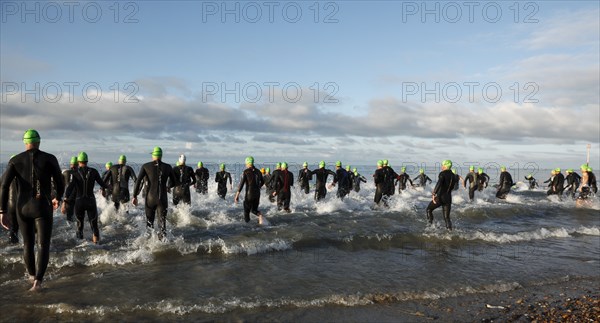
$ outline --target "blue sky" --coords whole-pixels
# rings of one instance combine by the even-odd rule
[[[544,167],[574,167],[585,160],[585,144],[592,143],[592,165],[598,167],[600,138],[600,51],[599,2],[591,1],[500,2],[339,1],[309,2],[164,1],[120,2],[117,10],[113,2],[74,1],[72,16],[64,2],[2,1],[0,34],[1,126],[0,159],[22,150],[20,136],[27,127],[40,130],[45,150],[65,157],[83,149],[103,163],[125,153],[133,160],[144,161],[153,145],[165,147],[165,159],[174,162],[182,152],[192,160],[236,161],[251,153],[258,160],[317,161],[323,159],[367,164],[386,157],[396,164],[411,162],[437,162],[448,157],[457,161],[495,161],[508,164],[535,162]],[[222,16],[223,8],[236,9],[240,11]],[[422,16],[423,9],[436,9],[440,9]],[[87,96],[80,92],[88,84]]]

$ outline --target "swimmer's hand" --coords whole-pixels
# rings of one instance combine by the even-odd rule
[[[137,196],[136,198],[135,196],[132,200],[132,204],[135,206],[139,205],[138,204]]]
[[[237,192],[234,198],[234,203],[238,203],[239,199],[239,192]]]
[[[59,206],[59,201],[55,198],[52,200],[53,210],[57,210]]]
[[[5,212],[0,210],[0,222],[2,226],[3,227],[7,230],[9,230],[10,225],[11,225],[10,221],[10,217],[4,213]]]

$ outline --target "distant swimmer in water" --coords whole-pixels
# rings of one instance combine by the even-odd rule
[[[551,171],[551,177],[542,183],[546,183],[548,184],[547,187],[549,190],[552,186],[552,183],[556,174],[554,169],[552,170]]]
[[[567,169],[566,171],[567,175],[565,178],[567,185],[564,189],[567,193],[567,196],[569,196],[574,199],[575,199],[581,180],[581,176],[575,172],[574,171],[573,169]]]
[[[416,182],[418,179],[418,183],[415,186],[426,187],[428,181],[430,183],[433,181],[424,173],[424,169],[422,168],[420,169],[419,170],[419,175],[416,176],[413,180],[413,182]]]
[[[275,193],[277,197],[277,202],[278,210],[283,210],[287,212],[291,212],[290,208],[291,194],[291,186],[293,186],[294,177],[292,173],[288,171],[288,166],[287,162],[281,162],[281,169],[278,176],[275,180]]]
[[[254,167],[254,158],[250,156],[245,159],[246,169],[243,171],[237,191],[234,198],[234,202],[237,203],[239,199],[240,192],[245,186],[245,196],[243,204],[244,210],[244,218],[245,222],[250,222],[250,213],[255,214],[258,218],[258,223],[263,225],[263,215],[258,209],[260,201],[260,192],[261,188],[264,184],[264,180],[260,171]]]
[[[196,185],[195,185],[197,193],[199,193],[203,195],[206,195],[208,191],[208,185],[209,173],[208,169],[204,166],[202,161],[201,161],[197,163],[197,168],[195,171],[196,181]]]
[[[135,185],[137,178],[132,167],[126,165],[127,159],[125,155],[119,155],[119,165],[114,165],[109,168],[108,174],[103,178],[105,182],[111,183],[112,187],[112,200],[116,209],[118,210],[120,205],[129,202],[130,198],[129,185],[130,178]]]
[[[341,161],[336,161],[336,170],[331,187],[338,186],[337,197],[343,200],[346,195],[348,194],[349,180],[348,172],[342,167]]]
[[[381,200],[383,199],[383,206],[388,207],[387,200],[383,198],[385,191],[385,182],[383,164],[383,160],[378,160],[376,164],[377,168],[373,174],[373,178],[376,188],[374,197],[374,201],[376,205],[380,205]]]
[[[62,172],[65,187],[68,187],[72,181],[74,175],[77,170],[77,157],[73,156],[70,160],[70,168]],[[73,218],[74,214],[74,210],[76,197],[76,193],[74,190],[71,196],[65,196],[66,201],[66,217],[67,221],[72,222],[75,220]]]
[[[220,171],[215,174],[215,182],[217,182],[218,183],[217,188],[217,193],[220,198],[225,199],[228,190],[227,189],[227,183],[228,181],[231,187],[232,185],[232,181],[230,173],[225,170],[226,167],[224,163],[221,163],[219,167]]]
[[[96,169],[88,167],[88,155],[84,152],[80,152],[78,156],[78,162],[79,166],[77,171],[74,175],[73,180],[66,190],[66,196],[70,196],[74,189],[76,193],[75,214],[77,221],[77,230],[76,235],[78,239],[83,239],[84,220],[86,213],[93,233],[92,240],[94,243],[98,243],[100,238],[98,222],[98,212],[94,190],[94,184],[97,183],[101,188],[103,196],[106,195],[105,191],[111,188],[104,182]],[[63,203],[62,214],[66,214],[66,205]]]
[[[324,161],[319,161],[319,168],[310,172],[315,176],[316,180],[315,189],[315,201],[319,201],[325,198],[327,192],[326,187],[327,179],[329,175],[335,176],[337,174],[330,170],[325,168],[326,165]]]
[[[356,168],[353,168],[353,176],[354,174],[353,181],[354,179],[353,187],[354,191],[358,193],[360,190],[361,182],[362,182],[366,183],[367,181],[365,177],[359,173],[358,172]]]
[[[162,162],[162,158],[163,152],[161,148],[157,146],[152,150],[152,161],[144,164],[140,170],[136,182],[132,202],[136,207],[138,203],[137,197],[141,190],[142,185],[147,179],[147,193],[145,197],[145,210],[147,229],[149,230],[154,228],[154,223],[156,215],[158,215],[158,223],[159,227],[158,238],[162,241],[166,235],[166,218],[168,207],[168,194],[167,196],[168,183],[175,183],[173,176],[172,166]]]
[[[396,182],[398,186],[398,192],[401,193],[405,190],[407,189],[407,182],[409,182],[412,188],[413,187],[414,187],[413,183],[409,176],[406,172],[406,167],[404,166],[402,167],[401,168],[401,174],[399,174],[397,180],[396,178]]]
[[[312,174],[310,170],[308,168],[308,164],[309,163],[305,162],[303,164],[303,168],[299,170],[298,178],[298,182],[302,191],[304,191],[305,194],[309,194],[310,184],[309,186],[309,181],[312,180]]]
[[[558,168],[554,169],[554,174],[555,174],[551,183],[551,188],[547,191],[547,195],[555,195],[562,196],[562,194],[564,187],[564,176],[561,172],[561,168]]]
[[[506,197],[510,191],[511,187],[514,185],[511,174],[507,171],[505,166],[501,166],[501,172],[498,185],[498,189],[496,195],[497,198],[502,199],[506,199]]]
[[[484,172],[483,168],[478,168],[478,190],[481,191],[487,187],[489,183],[490,177]]]
[[[537,180],[531,175],[533,174],[529,174],[524,178],[528,181],[529,189],[530,190],[532,190],[538,187]]]
[[[190,205],[191,203],[191,197],[190,186],[193,186],[196,182],[196,177],[194,171],[191,167],[186,165],[186,157],[183,153],[179,158],[179,162],[177,167],[173,168],[173,175],[174,183],[171,183],[170,187],[173,187],[172,197],[173,199],[173,204],[176,205],[181,201],[182,203]]]
[[[10,218],[7,214],[10,186],[14,179],[17,183],[18,188],[17,197],[17,220],[19,224],[19,229],[23,239],[23,260],[33,286],[30,291],[41,291],[43,280],[50,256],[50,247],[53,223],[53,210],[57,209],[64,192],[64,185],[58,161],[54,155],[39,150],[41,139],[39,133],[33,129],[28,129],[23,136],[23,142],[25,146],[25,151],[15,156],[9,160],[2,181],[0,191],[0,223],[4,228],[9,229],[10,223]],[[56,194],[52,199],[52,182],[54,182]]]
[[[448,230],[452,230],[452,223],[450,218],[450,214],[452,201],[452,193],[454,185],[455,177],[451,170],[452,164],[451,160],[444,160],[442,163],[442,170],[438,176],[438,180],[434,188],[432,196],[432,200],[429,204],[426,210],[427,214],[427,218],[430,225],[433,223],[433,210],[434,210],[442,205],[445,223]]]

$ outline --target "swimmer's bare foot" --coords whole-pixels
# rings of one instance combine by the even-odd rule
[[[35,281],[35,276],[33,275],[29,275],[29,282],[33,284]]]
[[[262,225],[264,221],[263,222],[263,218],[262,213],[259,213],[258,216],[258,224],[261,225]]]
[[[99,237],[95,235],[93,235],[92,240],[93,243],[98,244],[99,240]]]
[[[33,284],[33,285],[29,291],[34,292],[38,292],[42,290],[42,282],[38,280],[35,280]]]

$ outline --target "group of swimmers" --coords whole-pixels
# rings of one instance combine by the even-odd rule
[[[95,183],[100,186],[102,194],[113,202],[116,209],[130,201],[129,182],[134,181],[132,204],[137,206],[139,196],[143,191],[147,229],[152,230],[158,215],[158,238],[163,239],[166,234],[166,219],[168,204],[168,193],[172,194],[174,205],[191,203],[190,187],[194,187],[199,194],[208,194],[209,172],[200,161],[196,170],[186,165],[186,156],[181,154],[175,167],[161,161],[163,154],[161,147],[155,147],[151,153],[152,161],[143,164],[137,176],[128,163],[125,155],[119,156],[118,164],[106,163],[106,170],[103,175],[88,165],[88,153],[81,152],[70,160],[70,168],[61,173],[56,157],[40,150],[41,137],[35,129],[28,129],[23,136],[25,151],[11,158],[3,175],[0,187],[0,221],[3,227],[10,230],[10,242],[18,242],[17,230],[22,233],[24,248],[24,262],[33,284],[31,290],[40,290],[48,263],[50,241],[53,223],[53,212],[62,203],[61,211],[70,222],[75,214],[77,225],[76,238],[83,239],[84,218],[86,213],[92,230],[92,242],[99,243],[98,214],[94,192]],[[243,205],[245,222],[250,222],[250,213],[257,215],[259,224],[263,224],[263,214],[259,210],[261,190],[264,185],[269,200],[274,203],[275,199],[279,210],[290,212],[291,189],[294,184],[294,177],[286,162],[278,163],[272,174],[269,168],[256,169],[253,157],[246,157],[244,170],[235,193],[234,202],[238,203],[241,192],[245,188]],[[480,168],[471,167],[463,180],[452,167],[452,161],[444,160],[426,212],[428,223],[433,224],[433,211],[441,206],[447,230],[452,230],[450,215],[453,191],[458,189],[461,183],[468,190],[469,198],[473,200],[475,191],[480,191],[488,186],[489,176]],[[337,186],[337,197],[343,199],[352,191],[359,192],[361,183],[366,183],[368,179],[349,166],[344,167],[340,161],[335,162],[335,171],[327,169],[325,162],[321,161],[315,170],[308,169],[308,163],[304,162],[297,179],[301,191],[310,194],[310,181],[315,178],[314,200],[319,201],[326,197],[327,190]],[[388,199],[395,194],[396,185],[400,194],[410,186],[425,186],[432,181],[423,170],[412,180],[403,166],[399,175],[392,169],[387,160],[379,160],[372,178],[376,187],[374,201],[378,205],[387,206]],[[558,168],[552,171],[548,193],[560,195],[566,189],[573,198],[578,191],[580,200],[597,191],[596,180],[591,168],[584,163],[581,176],[569,169],[566,179]],[[225,164],[220,164],[219,171],[215,175],[218,195],[224,199],[227,193],[227,184],[232,187],[231,174],[225,170]],[[511,175],[502,166],[496,196],[502,200],[506,197],[514,183]],[[533,176],[528,175],[529,186],[532,190],[537,184]],[[33,252],[37,234],[39,245],[36,256]],[[326,183],[330,174],[334,179],[328,187]]]

